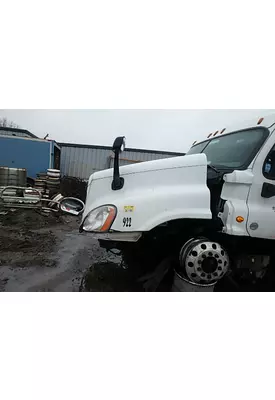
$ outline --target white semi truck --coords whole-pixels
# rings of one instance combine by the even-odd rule
[[[147,290],[163,290],[158,288],[170,287],[173,283],[174,271],[185,281],[199,287],[215,285],[217,290],[273,290],[275,284],[275,115],[211,133],[205,140],[194,144],[185,156],[159,160],[119,167],[119,156],[125,145],[124,137],[120,137],[115,140],[113,148],[115,155],[114,169],[106,170],[92,174],[88,183],[86,204],[80,228],[80,232],[87,232],[98,239],[103,248],[120,250],[125,264],[131,269],[137,278],[147,275]]]

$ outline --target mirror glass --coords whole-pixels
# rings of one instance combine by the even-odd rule
[[[60,203],[60,209],[64,212],[74,215],[79,215],[84,209],[84,203],[79,199],[71,197],[69,197],[62,199],[62,201]]]
[[[125,138],[124,138],[122,143],[120,151],[123,152],[125,148]]]

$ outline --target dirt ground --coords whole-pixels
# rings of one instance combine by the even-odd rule
[[[34,210],[13,209],[7,213],[0,209],[0,292],[22,292],[29,291],[34,292],[49,291],[54,292],[109,291],[144,291],[141,284],[133,280],[129,270],[123,268],[120,257],[106,251],[99,246],[98,241],[92,238],[90,234],[79,233],[80,218],[69,215],[57,215],[53,213],[46,215],[42,215]],[[216,291],[228,291],[227,287],[223,288],[217,285]],[[167,287],[160,287],[159,291],[168,291]]]
[[[8,213],[0,209],[0,292],[50,291],[55,292],[104,291],[144,291],[140,283],[134,282],[129,270],[123,268],[120,257],[107,252],[99,247],[98,241],[94,239],[88,234],[79,234],[80,219],[70,215],[57,215],[53,213],[46,215],[42,215],[35,210],[10,209]],[[216,286],[215,291],[237,291],[237,289],[221,285]],[[259,291],[275,291],[270,289],[260,287]],[[247,291],[255,291],[254,287],[248,286]],[[162,287],[158,290],[165,291],[170,290]]]
[[[100,248],[97,241],[88,234],[80,234],[78,230],[80,219],[69,215],[57,216],[53,213],[49,215],[41,215],[37,211],[17,209],[6,214],[0,213],[0,291],[52,291],[56,292],[79,291],[130,291],[134,290],[129,279],[127,271],[122,268],[120,257],[111,254]]]

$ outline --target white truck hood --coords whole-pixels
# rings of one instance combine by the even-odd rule
[[[210,193],[206,183],[207,179],[207,157],[203,154],[191,155],[151,161],[120,167],[120,176],[124,178],[124,185],[122,189],[113,191],[111,187],[113,176],[113,168],[92,174],[89,180],[85,208],[83,216],[83,221],[89,212],[98,207],[107,204],[117,206],[117,216],[110,230],[121,232],[137,232],[148,231],[160,224],[171,220],[189,218],[211,219],[210,202]],[[123,218],[131,218],[131,221],[126,228]]]

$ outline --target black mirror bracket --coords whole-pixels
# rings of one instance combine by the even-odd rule
[[[122,150],[124,150],[125,141],[125,137],[119,137],[115,139],[113,146],[113,151],[115,155],[114,158],[114,168],[112,185],[111,186],[112,190],[119,190],[123,188],[124,184],[124,178],[120,177],[119,166],[119,155]]]
[[[123,188],[124,184],[124,178],[120,177],[119,176],[117,180],[113,180],[112,183],[112,190],[119,190]]]

